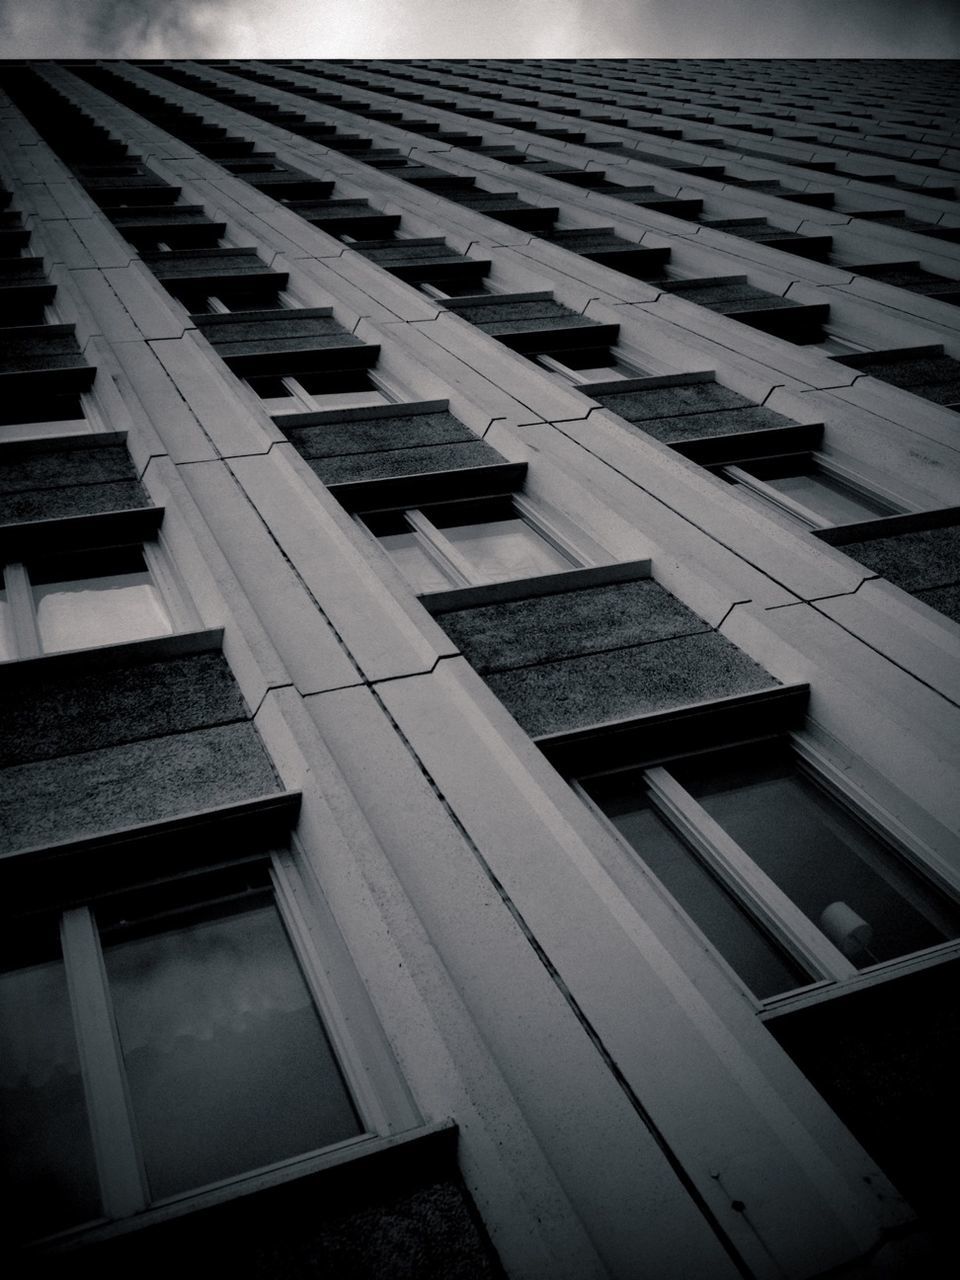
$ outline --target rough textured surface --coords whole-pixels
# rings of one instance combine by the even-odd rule
[[[607,408],[630,421],[638,422],[648,419],[668,418],[684,414],[700,414],[729,409],[755,407],[746,398],[714,381],[659,387],[622,393],[603,393],[597,397]]]
[[[960,362],[944,355],[893,360],[884,359],[882,355],[871,361],[858,361],[857,368],[879,379],[940,404],[952,404],[960,401]]]
[[[208,1213],[180,1218],[148,1232],[134,1233],[88,1251],[90,1260],[102,1280],[124,1280],[131,1275],[178,1270],[187,1258],[216,1257],[217,1270],[241,1280],[503,1280],[504,1272],[480,1228],[460,1177],[455,1175],[407,1179],[401,1188],[375,1186],[372,1193],[339,1195],[318,1189],[309,1201],[292,1186],[275,1189],[260,1206],[260,1197],[247,1198]],[[45,1274],[49,1276],[67,1276],[70,1262]]]
[[[76,339],[73,325],[57,325],[4,330],[3,341],[0,345],[0,372],[6,372],[74,367],[87,364]]]
[[[480,674],[568,657],[633,646],[680,635],[710,630],[705,622],[654,581],[647,579],[469,609],[441,616],[440,623]]]
[[[0,500],[0,524],[14,524],[45,519],[50,519],[143,508],[151,505],[144,490],[137,480],[121,482],[83,485],[50,489],[41,489],[3,496]]]
[[[332,484],[418,474],[462,468],[495,465],[505,462],[503,456],[480,440],[469,442],[436,445],[422,448],[394,449],[341,456],[333,458],[316,458],[308,459],[312,469],[325,484]]]
[[[254,249],[239,249],[221,250],[202,249],[175,252],[145,253],[141,255],[153,274],[160,280],[176,280],[215,275],[233,276],[238,274],[265,273],[268,269]]]
[[[95,750],[53,760],[39,760],[0,771],[0,851],[5,852],[89,836],[132,825],[153,822],[201,809],[233,803],[282,790],[254,727],[247,721]]]
[[[32,490],[136,480],[136,473],[124,444],[103,447],[77,446],[53,449],[39,449],[29,445],[9,446],[3,451],[0,469],[0,500],[11,494]]]
[[[611,720],[663,711],[702,701],[776,686],[779,682],[718,633],[710,632],[597,655],[591,655],[489,676],[488,683],[523,727],[533,735],[566,731]]]
[[[950,585],[960,580],[960,526],[916,531],[878,539],[844,544],[840,549],[846,554],[907,591]]]
[[[551,298],[512,301],[508,300],[459,307],[455,298],[447,303],[449,309],[460,312],[471,323],[487,332],[496,333],[513,331],[525,328],[554,327],[561,325],[577,324],[586,326],[595,325],[596,321],[587,319]]]
[[[84,672],[80,663],[32,664],[14,686],[5,688],[0,723],[0,765],[43,759],[245,719],[248,711],[223,657],[218,653],[202,653],[151,662],[126,661]]]
[[[401,242],[387,246],[367,248],[361,243],[356,246],[357,250],[370,260],[388,268],[394,266],[423,262],[428,263],[469,262],[467,255],[459,253],[444,244],[432,242],[427,244],[417,243],[410,245]]]
[[[610,228],[556,230],[549,237],[552,241],[575,253],[582,254],[607,250],[636,250],[641,247],[637,243],[618,235]],[[645,251],[652,256],[658,251]]]
[[[696,281],[664,281],[664,288],[688,301],[727,314],[758,309],[791,308],[799,305],[789,300],[763,291],[738,278],[720,283],[709,282],[701,284]]]
[[[404,416],[389,415],[352,421],[338,421],[320,425],[284,428],[292,443],[305,458],[327,457],[392,449],[476,441],[477,436],[447,411]]]
[[[752,407],[701,414],[687,414],[665,419],[649,419],[633,425],[666,444],[705,438],[719,437],[763,430],[790,429],[796,425],[790,420],[767,409]]]
[[[316,339],[319,344],[326,345],[332,341],[337,345],[360,340],[351,337],[346,329],[331,316],[303,314],[295,310],[283,310],[249,313],[241,320],[218,319],[211,322],[201,316],[197,322],[205,337],[225,355],[235,346],[242,351],[248,350],[246,344],[256,343],[258,348],[273,349],[272,345],[279,340],[298,338]]]
[[[937,610],[954,621],[960,623],[960,583],[948,586],[914,590],[913,594],[929,606]]]

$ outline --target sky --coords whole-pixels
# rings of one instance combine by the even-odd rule
[[[675,0],[51,0],[0,0],[0,57],[511,57],[642,56],[915,57],[960,57],[960,6],[952,0]]]

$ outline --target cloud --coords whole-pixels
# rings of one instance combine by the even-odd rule
[[[790,5],[772,5],[769,0],[152,0],[0,0],[0,38],[7,57],[469,57],[685,56],[690,57],[875,57],[957,56],[960,51],[960,10],[949,0],[912,0],[905,23],[903,0],[796,0]]]
[[[6,57],[183,57],[232,56],[230,51],[221,53],[232,35],[242,39],[247,35],[241,15],[245,3],[237,0],[160,0],[151,4],[141,0],[24,0],[0,0],[0,36]]]

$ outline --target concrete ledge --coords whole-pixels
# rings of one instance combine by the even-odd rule
[[[0,556],[10,559],[35,556],[49,552],[62,552],[66,547],[73,551],[148,540],[154,536],[162,523],[164,512],[162,507],[145,506],[131,509],[0,525]]]
[[[628,764],[635,766],[663,761],[675,755],[688,755],[692,745],[706,749],[799,727],[805,715],[810,685],[797,683],[754,693],[728,697],[657,713],[584,727],[573,731],[539,735],[533,740],[552,764],[567,776],[582,775]]]

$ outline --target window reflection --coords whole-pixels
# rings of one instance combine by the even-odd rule
[[[0,1189],[10,1229],[22,1238],[33,1238],[82,1224],[100,1215],[98,1184],[65,973],[54,928],[33,927],[29,936],[18,940],[5,930],[4,949],[8,954],[0,979]]]
[[[177,912],[163,929],[142,937],[137,923],[112,927],[104,939],[104,957],[130,1093],[152,1197],[162,1198],[355,1136],[362,1130],[320,1021],[270,895],[266,891],[230,913],[214,908],[183,921]]]

